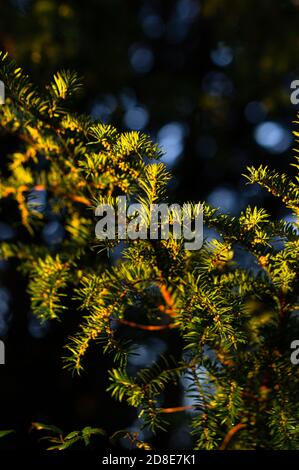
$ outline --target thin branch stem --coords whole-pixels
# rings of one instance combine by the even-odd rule
[[[121,324],[134,328],[149,331],[160,331],[175,328],[179,326],[174,323],[172,323],[161,325],[146,325],[135,323],[137,322],[130,321],[123,319],[117,319],[117,321]]]
[[[180,406],[176,407],[164,408],[159,409],[159,412],[162,413],[171,413],[182,412],[188,410],[194,409],[194,406],[192,405],[187,405],[185,406]]]
[[[227,447],[229,443],[237,432],[246,427],[246,424],[240,423],[238,423],[238,424],[234,426],[229,430],[224,439],[222,443],[219,448],[219,450],[225,450]]]

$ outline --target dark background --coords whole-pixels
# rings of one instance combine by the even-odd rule
[[[290,103],[290,82],[299,78],[298,61],[298,24],[299,0],[96,0],[76,1],[44,0],[0,0],[0,48],[8,51],[42,88],[56,70],[63,68],[75,69],[84,79],[84,89],[72,107],[125,130],[135,129],[147,132],[166,150],[163,159],[175,175],[170,187],[171,198],[177,202],[205,200],[236,216],[247,204],[263,205],[276,217],[288,217],[288,213],[257,188],[246,185],[242,174],[250,164],[266,164],[279,169],[287,169],[292,155],[292,122],[296,116],[296,107]],[[0,440],[1,448],[13,448],[17,443],[24,447],[36,446],[36,436],[28,431],[33,420],[55,424],[68,431],[87,425],[103,427],[111,433],[120,428],[134,425],[136,415],[110,399],[105,390],[107,384],[106,369],[112,364],[97,351],[91,351],[85,375],[77,379],[62,369],[61,358],[66,337],[78,318],[66,319],[60,324],[41,327],[31,315],[25,280],[16,272],[14,263],[0,263],[0,335],[6,342],[7,365],[0,367],[0,429],[17,429],[17,437]],[[159,446],[189,445],[186,428],[176,414],[172,417],[175,430],[159,441]],[[135,338],[140,345],[141,357],[151,360],[156,359],[150,351],[163,349],[163,341],[157,335],[148,344],[144,335]],[[181,397],[170,390],[172,405],[181,404]],[[1,148],[2,158],[10,149],[6,142]]]

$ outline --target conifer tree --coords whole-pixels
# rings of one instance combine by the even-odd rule
[[[298,262],[299,248],[298,231],[299,197],[298,176],[282,174],[265,166],[247,168],[246,178],[250,184],[257,184],[277,198],[295,216],[294,223],[273,219],[263,208],[249,207],[235,218],[203,203],[204,225],[217,230],[219,236],[196,251],[186,251],[183,242],[170,236],[167,240],[126,240],[120,263],[107,263],[105,255],[119,244],[119,239],[100,242],[94,236],[96,206],[101,203],[116,205],[118,195],[125,194],[129,201],[138,201],[147,209],[150,204],[167,201],[167,184],[171,176],[159,159],[161,151],[147,135],[136,132],[120,132],[115,128],[68,111],[68,102],[82,84],[76,73],[65,71],[57,73],[42,92],[37,90],[20,68],[3,53],[1,57],[0,79],[5,83],[7,98],[0,110],[1,133],[14,136],[18,142],[18,149],[11,155],[1,155],[5,159],[0,188],[1,208],[13,200],[15,209],[11,221],[18,234],[17,242],[1,242],[1,259],[16,258],[27,280],[33,313],[41,320],[64,320],[72,301],[82,313],[82,320],[75,334],[67,340],[64,367],[74,373],[84,373],[85,354],[93,343],[111,355],[113,366],[107,372],[110,384],[107,392],[126,406],[135,408],[141,423],[155,433],[161,433],[168,429],[168,419],[172,413],[185,413],[185,420],[189,422],[195,449],[299,449],[299,369],[291,361],[291,343],[299,337],[298,308]],[[134,349],[130,332],[137,329],[148,335],[158,332],[169,342],[173,334],[179,336],[183,345],[176,358],[161,355],[156,363],[140,369],[134,377],[128,373],[127,362]],[[56,427],[39,425],[35,427],[51,431],[52,448],[66,448],[80,441],[88,443],[92,434],[102,434],[100,429],[84,428],[60,439],[61,431]],[[163,395],[171,383],[179,387],[181,376],[189,383],[188,392],[195,402],[191,407],[164,407]],[[64,227],[66,235],[61,242],[49,246],[42,241],[40,234],[45,225],[54,215]],[[140,448],[149,448],[150,444],[127,432],[127,436]],[[244,267],[236,254],[240,249],[250,260],[249,267]],[[297,156],[292,167],[299,168]],[[192,204],[192,211],[196,211],[199,204]],[[299,132],[294,132],[297,144]],[[65,297],[71,291],[72,299]]]

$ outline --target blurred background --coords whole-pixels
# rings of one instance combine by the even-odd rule
[[[7,50],[41,88],[61,67],[76,70],[84,79],[84,87],[73,108],[125,130],[140,130],[148,133],[164,148],[163,160],[173,173],[169,196],[176,202],[205,200],[225,212],[236,215],[249,204],[263,205],[276,217],[291,218],[276,202],[256,187],[246,186],[243,176],[247,165],[267,164],[278,169],[287,169],[291,160],[293,142],[291,130],[298,108],[290,103],[290,83],[299,77],[298,48],[299,0],[87,0],[0,0],[0,49]],[[96,425],[114,431],[122,426],[136,430],[135,416],[105,395],[107,358],[91,361],[86,374],[81,378],[73,378],[60,367],[67,328],[47,325],[42,327],[31,315],[24,282],[12,264],[2,263],[0,267],[0,335],[7,344],[7,366],[0,366],[0,428],[18,428],[18,445],[25,447],[36,446],[36,439],[28,430],[32,421],[44,421],[55,424],[69,431],[87,425]],[[154,360],[165,348],[165,342],[158,336],[145,337],[141,334],[135,341],[140,343],[140,356],[131,362],[132,371]],[[158,442],[160,446],[185,447],[191,444],[183,418],[175,414],[172,418],[175,430]],[[13,236],[5,222],[0,220],[0,239],[9,239]],[[16,445],[7,438],[0,445],[5,448]],[[182,381],[182,393],[176,398],[178,405],[183,399],[184,381]]]

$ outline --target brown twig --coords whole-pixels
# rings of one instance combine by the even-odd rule
[[[9,187],[5,188],[3,192],[3,197],[6,197],[16,192],[22,193],[26,191],[30,191],[30,189],[35,189],[33,190],[39,191],[46,190],[46,187],[42,185],[37,185],[32,188],[28,187],[29,186],[22,185],[17,188]],[[70,195],[62,195],[75,202],[77,202],[83,204],[87,206],[91,206],[91,202],[86,198],[82,196]],[[52,188],[55,192],[56,187]]]
[[[145,325],[136,323],[132,321],[130,321],[123,319],[118,319],[117,321],[122,324],[128,326],[138,329],[149,331],[160,331],[170,329],[178,327],[175,323],[171,323],[162,325]]]
[[[85,197],[79,196],[71,196],[70,198],[75,202],[77,202],[83,204],[87,206],[91,206],[91,202],[87,199]]]
[[[219,448],[219,450],[225,450],[227,446],[235,434],[242,429],[246,427],[246,424],[240,423],[238,423],[238,424],[234,426],[229,430],[224,439],[222,443]]]
[[[180,412],[188,410],[194,409],[194,406],[192,405],[185,405],[187,406],[182,406],[167,408],[163,408],[159,409],[159,412],[162,413],[173,413]]]
[[[166,314],[173,317],[177,315],[177,314],[174,301],[170,293],[167,289],[164,283],[162,283],[158,286],[160,286],[160,291],[163,298],[168,308],[166,308],[163,306],[159,306],[160,311],[162,311]]]

